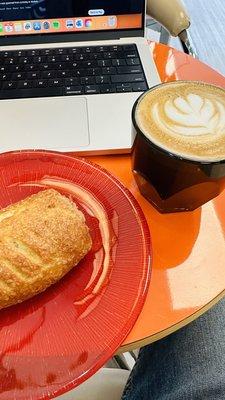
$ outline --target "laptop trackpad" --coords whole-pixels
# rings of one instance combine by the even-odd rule
[[[89,142],[88,113],[87,101],[85,97],[67,97],[59,98],[42,98],[1,101],[0,115],[1,127],[1,143],[0,145],[1,151],[16,149],[28,149],[37,148],[41,149],[70,150],[74,148],[88,146]],[[2,120],[3,122],[3,130],[2,127]]]

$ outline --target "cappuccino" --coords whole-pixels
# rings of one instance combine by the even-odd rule
[[[207,162],[220,161],[225,159],[225,90],[215,86],[198,82],[179,81],[160,85],[144,94],[140,99],[137,105],[135,113],[135,119],[139,128],[146,137],[153,143],[164,150],[179,156],[192,160]]]

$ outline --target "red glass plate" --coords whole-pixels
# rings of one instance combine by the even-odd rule
[[[133,326],[142,308],[148,287],[150,275],[150,238],[147,224],[140,208],[131,194],[116,179],[103,169],[80,158],[75,158],[58,153],[41,151],[24,151],[0,154],[0,207],[5,207],[41,190],[52,187],[71,198],[84,213],[92,236],[93,245],[91,251],[80,264],[59,282],[37,296],[19,305],[0,311],[0,400],[49,399],[70,390],[84,381],[98,370],[115,352]]]

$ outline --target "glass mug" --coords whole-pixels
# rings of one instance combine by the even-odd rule
[[[201,206],[221,193],[225,187],[225,160],[215,161],[198,161],[175,154],[153,143],[149,137],[145,135],[138,125],[136,117],[136,111],[142,99],[145,95],[163,85],[168,85],[174,82],[160,84],[154,87],[140,96],[134,104],[132,112],[132,121],[136,136],[133,147],[132,154],[132,168],[135,179],[141,193],[160,213],[168,213],[184,211],[191,211]]]

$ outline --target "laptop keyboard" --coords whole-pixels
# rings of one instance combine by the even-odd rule
[[[0,99],[24,98],[52,96],[83,95],[132,92],[146,91],[148,87],[137,49],[135,44],[124,45],[56,48],[43,49],[8,51],[0,51]]]

